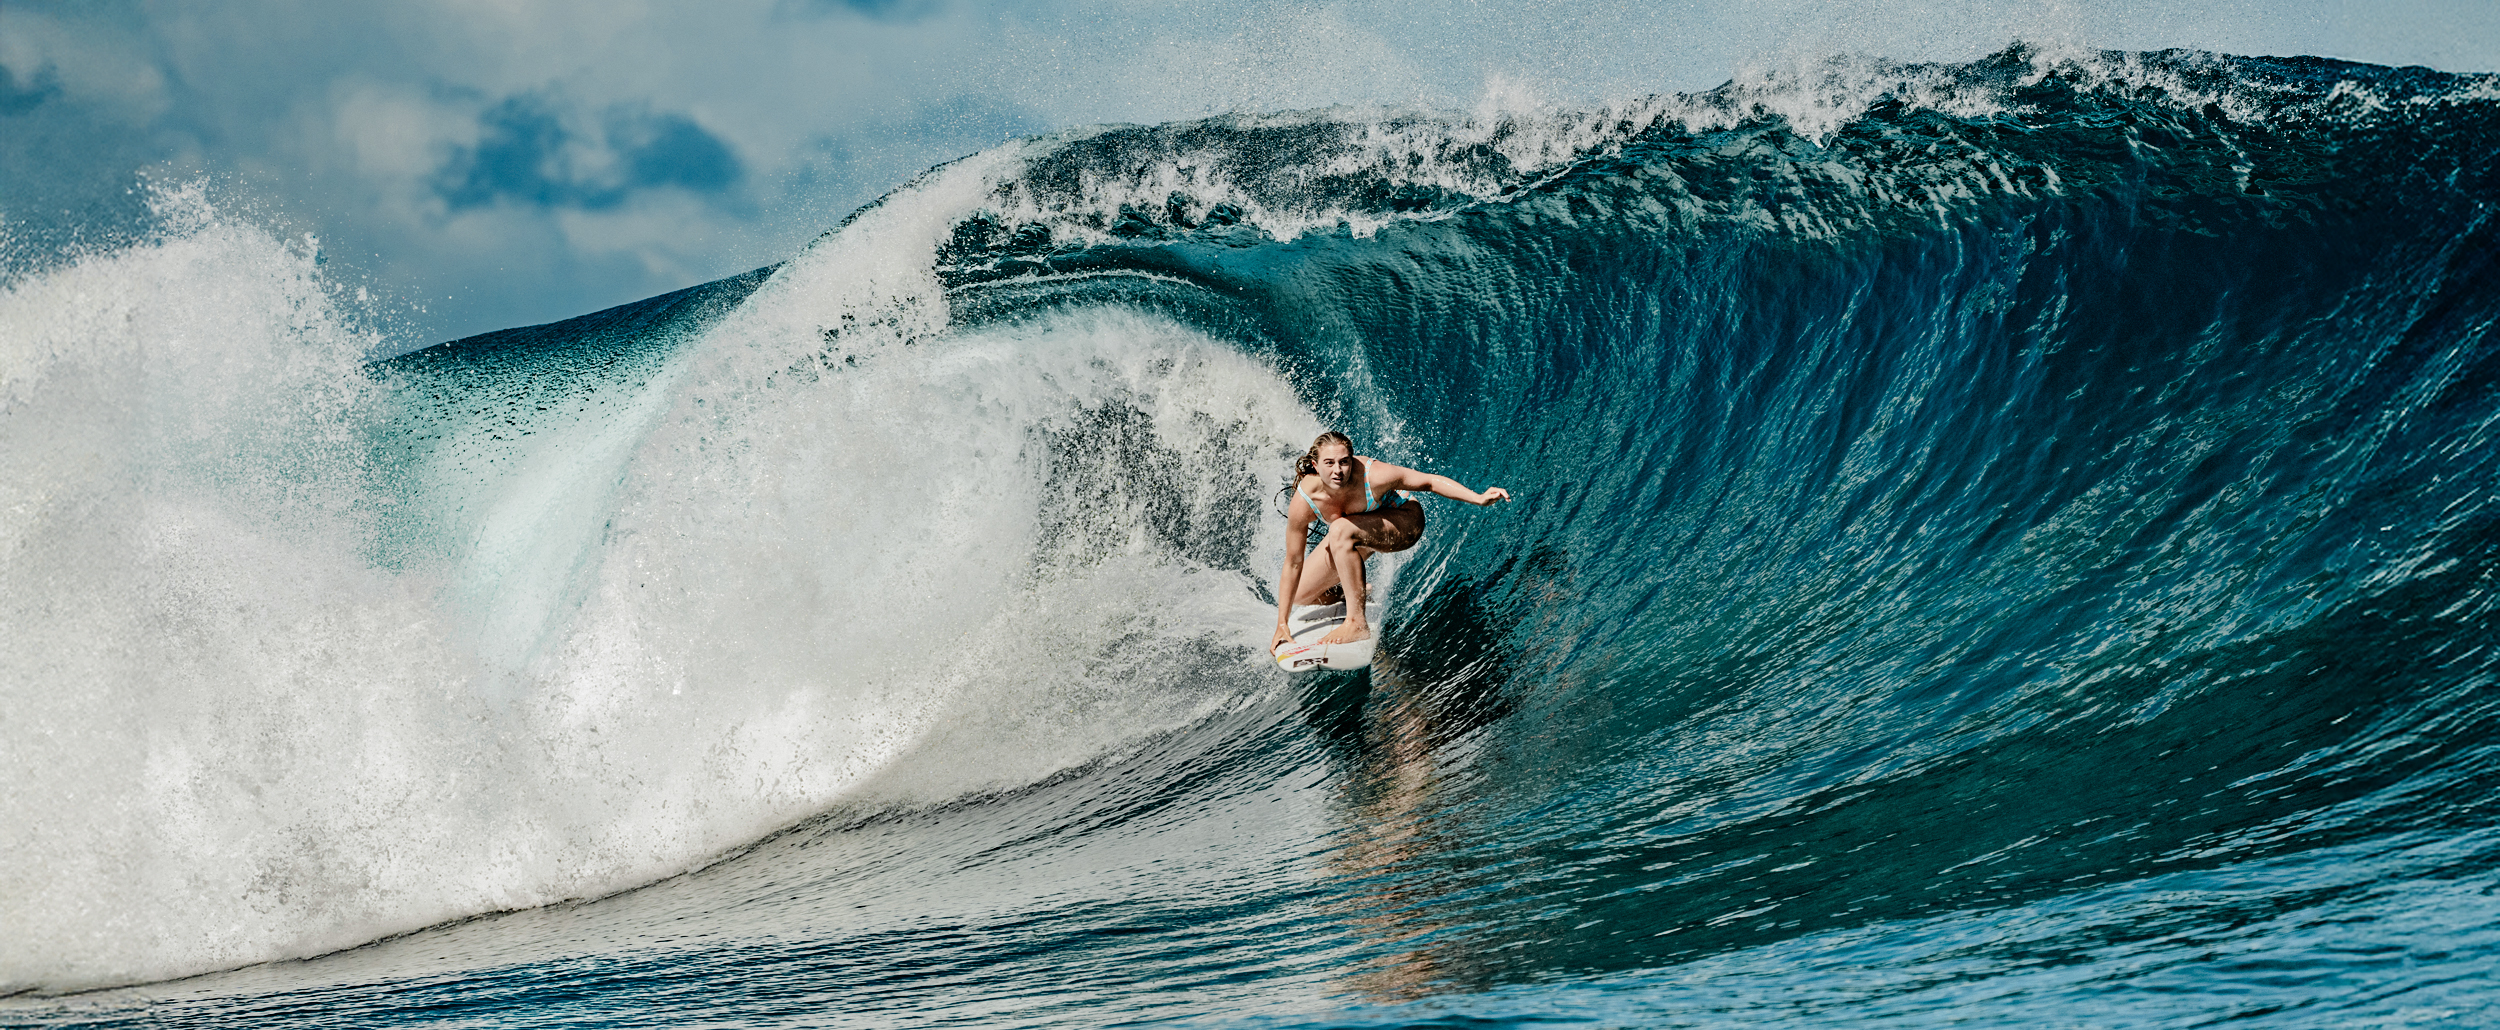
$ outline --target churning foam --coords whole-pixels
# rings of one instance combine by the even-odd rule
[[[324,287],[309,256],[204,208],[158,240],[17,282],[0,295],[0,711],[2,989],[99,986],[322,952],[463,915],[613,892],[687,869],[774,829],[828,810],[918,804],[1027,783],[1272,688],[1247,542],[1284,463],[1317,426],[1272,369],[1190,329],[1109,311],[954,333],[928,266],[933,243],[1013,160],[1010,149],[932,175],[817,243],[677,359],[640,415],[608,421],[600,439],[550,432],[532,460],[449,489],[432,523],[469,546],[379,563],[391,487],[446,472],[377,467],[371,443],[397,409],[362,360],[377,343]]]

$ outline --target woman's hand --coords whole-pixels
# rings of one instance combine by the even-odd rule
[[[1479,506],[1489,506],[1497,502],[1510,499],[1511,495],[1505,488],[1493,487],[1484,491],[1479,495],[1481,499],[1476,502]]]
[[[1276,627],[1268,649],[1272,656],[1278,647],[1291,641],[1291,636],[1286,625],[1280,622]]]

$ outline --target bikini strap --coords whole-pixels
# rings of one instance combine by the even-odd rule
[[[1364,466],[1366,471],[1363,494],[1368,505],[1360,511],[1367,512],[1379,509],[1382,505],[1380,498],[1373,494],[1371,483],[1371,463],[1366,459]],[[1298,474],[1294,489],[1297,495],[1301,496],[1316,518],[1324,524],[1328,521],[1311,496],[1300,487]]]

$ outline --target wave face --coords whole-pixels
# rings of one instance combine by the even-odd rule
[[[1216,1024],[1331,1025],[2373,1022],[2489,1011],[2496,948],[2494,575],[2500,575],[2500,89],[2493,80],[2326,61],[2012,51],[1966,66],[1848,64],[1594,110],[1475,117],[1344,111],[1097,130],[1018,143],[931,171],[775,268],[582,318],[378,361],[301,254],[207,212],[151,243],[11,285],[6,421],[9,844],[0,968],[13,1020],[103,1025],[280,1018],[584,1025]],[[1382,661],[1367,673],[1288,680],[1262,659],[1285,461],[1327,425],[1376,455],[1518,494],[1484,511],[1436,501],[1426,541],[1385,568]]]

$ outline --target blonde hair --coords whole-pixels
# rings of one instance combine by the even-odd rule
[[[1276,494],[1276,504],[1279,514],[1284,515],[1289,512],[1291,499],[1296,491],[1301,476],[1316,474],[1316,455],[1321,447],[1331,443],[1346,446],[1351,453],[1352,447],[1350,437],[1335,431],[1329,431],[1321,434],[1314,440],[1309,449],[1295,460],[1292,473],[1286,486]]]
[[[1294,475],[1297,482],[1300,476],[1316,474],[1316,456],[1320,448],[1326,445],[1333,444],[1345,446],[1351,454],[1353,448],[1350,438],[1342,433],[1331,430],[1317,436],[1306,453],[1297,459],[1294,468]]]

